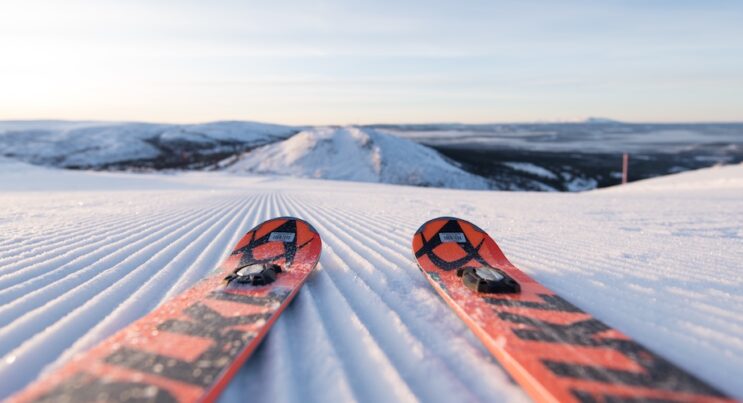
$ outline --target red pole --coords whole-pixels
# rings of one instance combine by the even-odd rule
[[[622,180],[622,184],[626,184],[628,180],[628,165],[629,157],[628,153],[624,153],[623,156]]]

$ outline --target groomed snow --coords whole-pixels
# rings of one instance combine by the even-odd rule
[[[49,369],[102,340],[209,273],[223,259],[243,233],[262,220],[281,215],[295,215],[314,223],[324,239],[324,250],[317,270],[222,397],[225,402],[245,400],[290,402],[323,401],[523,401],[528,400],[421,276],[410,253],[410,236],[423,221],[440,215],[454,215],[471,220],[490,232],[517,266],[583,309],[632,336],[655,351],[738,398],[743,398],[743,275],[739,269],[743,258],[743,166],[716,168],[633,184],[620,188],[576,194],[464,191],[330,181],[203,173],[176,175],[144,175],[56,171],[0,160],[0,400]]]

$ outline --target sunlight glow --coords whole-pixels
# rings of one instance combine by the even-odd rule
[[[587,116],[602,116],[635,121],[706,121],[743,119],[743,30],[743,6],[721,0],[702,3],[661,1],[650,4],[618,2],[590,6],[583,2],[528,2],[365,1],[292,2],[184,1],[75,1],[29,0],[0,4],[0,119],[48,118],[188,122],[224,119],[258,120],[299,124],[442,121],[479,122],[557,120]]]

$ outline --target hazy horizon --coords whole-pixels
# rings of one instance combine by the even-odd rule
[[[462,122],[466,124],[574,121],[591,116],[606,116],[624,122],[672,123],[743,122],[743,4],[721,0],[704,2],[661,0],[657,1],[555,2],[409,0],[296,2],[278,1],[267,3],[233,0],[164,2],[100,0],[73,0],[61,3],[50,0],[31,0],[0,5],[0,120],[30,120],[43,119],[196,123],[223,120],[260,121],[292,125]]]
[[[602,122],[590,122],[589,119],[608,119],[610,123],[625,124],[672,125],[743,124],[743,119],[735,121],[636,121],[625,121],[602,117],[587,117],[582,119],[572,120],[545,120],[523,121],[493,121],[473,122],[451,121],[417,121],[357,123],[353,122],[343,123],[315,123],[311,124],[295,123],[288,123],[251,119],[218,119],[202,121],[159,121],[137,120],[122,120],[74,119],[42,118],[16,119],[0,119],[0,123],[62,122],[71,123],[101,123],[120,124],[135,123],[181,125],[204,124],[220,122],[238,122],[270,124],[301,127],[344,126],[366,126],[389,125],[514,125],[547,124],[594,124]]]

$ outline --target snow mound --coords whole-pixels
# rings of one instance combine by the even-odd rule
[[[139,123],[42,121],[0,121],[0,155],[36,164],[63,167],[102,167],[126,161],[163,160],[174,155],[178,158],[183,158],[184,153],[212,154],[229,151],[239,146],[241,150],[285,138],[296,132],[293,127],[249,122],[217,122],[187,125]]]
[[[314,178],[436,187],[475,189],[490,189],[488,180],[464,171],[432,149],[408,140],[381,133],[373,129],[363,129],[355,127],[325,127],[303,131],[282,142],[268,145],[249,152],[227,170],[234,173],[273,174],[306,178]]]
[[[669,175],[635,182],[622,186],[618,186],[606,189],[603,191],[612,192],[638,192],[643,193],[659,191],[695,191],[718,190],[729,190],[738,191],[743,190],[743,164],[735,165],[717,166]]]

